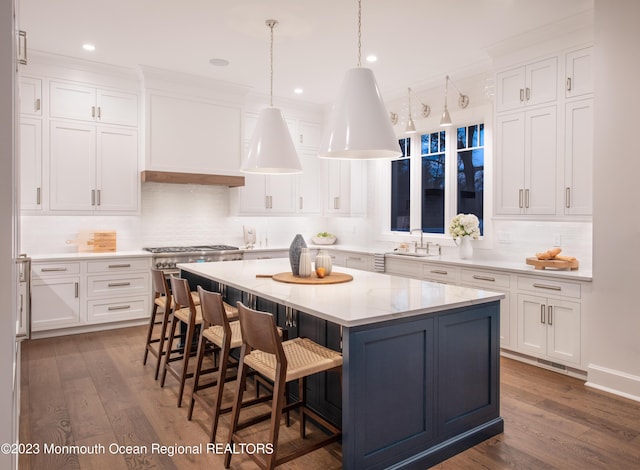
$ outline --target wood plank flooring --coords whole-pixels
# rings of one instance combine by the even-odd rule
[[[196,404],[193,421],[186,420],[190,390],[188,382],[182,408],[176,408],[177,382],[168,375],[164,389],[153,378],[156,358],[150,356],[146,366],[142,365],[146,326],[29,341],[22,346],[20,439],[22,443],[40,444],[40,454],[22,456],[19,461],[19,470],[181,469],[223,469],[223,457],[212,453],[171,455],[151,452],[152,443],[166,446],[169,451],[179,445],[206,445],[210,420]],[[505,432],[436,466],[440,470],[479,469],[625,469],[640,468],[640,403],[588,388],[579,380],[512,360],[503,358],[501,362],[501,414],[505,421]],[[342,468],[340,444],[334,444],[279,467],[285,469],[306,470]],[[280,445],[293,447],[298,436],[297,417],[290,428],[282,427]],[[42,452],[44,444],[85,446],[83,452],[71,453]],[[235,454],[232,460],[232,469],[252,469],[257,468],[247,455]],[[109,445],[148,447],[149,454],[110,452]],[[218,441],[224,441],[229,421],[229,414],[221,416]],[[264,442],[266,435],[259,430],[251,435],[253,442]],[[231,401],[232,381],[224,399]],[[310,426],[310,439],[314,436],[314,426]]]

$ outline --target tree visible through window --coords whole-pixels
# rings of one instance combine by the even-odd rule
[[[411,138],[406,138],[399,141],[402,152],[402,157],[391,162],[391,191],[392,195],[391,212],[391,222],[390,226],[392,231],[409,231],[410,223],[410,206],[411,200],[410,187],[410,170]]]
[[[457,205],[457,213],[468,213],[475,214],[480,222],[480,230],[483,235],[483,220],[484,206],[483,202],[484,192],[484,124],[479,124],[466,127],[458,127],[457,132]]]

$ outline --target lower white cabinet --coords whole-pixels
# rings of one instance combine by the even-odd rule
[[[36,332],[147,318],[150,312],[151,292],[150,272],[151,264],[150,258],[113,257],[97,260],[66,261],[46,262],[34,261],[32,267],[32,331]]]
[[[518,294],[518,348],[522,351],[544,359],[557,360],[578,365],[581,359],[580,349],[581,341],[581,316],[579,303],[524,294]]]
[[[337,266],[341,266],[353,269],[356,269],[368,271],[374,271],[374,259],[373,255],[354,252],[327,250],[332,260],[332,265]]]
[[[33,332],[43,331],[56,328],[71,327],[79,325],[81,321],[80,310],[80,287],[81,283],[80,274],[80,262],[73,263],[32,263],[32,278],[31,301],[32,312],[31,317],[31,328]]]

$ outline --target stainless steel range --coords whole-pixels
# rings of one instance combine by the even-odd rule
[[[201,262],[210,262],[239,260],[243,259],[242,251],[237,247],[226,245],[203,245],[199,246],[183,246],[155,247],[143,248],[153,254],[152,265],[156,268],[171,274],[180,272],[176,265],[178,263]]]

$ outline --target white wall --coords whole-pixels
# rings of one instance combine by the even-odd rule
[[[13,53],[14,49],[13,4],[12,0],[0,0],[0,219],[0,261],[0,298],[4,299],[2,313],[0,317],[0,405],[2,412],[0,423],[0,443],[14,443],[13,426],[14,406],[13,399],[16,313],[14,267],[14,222],[12,211],[14,202],[13,159],[14,131],[13,123],[14,69]],[[14,456],[0,453],[0,468],[8,469],[13,467]]]
[[[595,129],[594,214],[593,218],[594,236],[593,286],[595,299],[588,325],[589,384],[625,393],[640,400],[640,307],[637,294],[640,277],[640,252],[637,247],[640,236],[639,196],[640,166],[636,140],[640,126],[640,96],[637,91],[640,74],[640,60],[638,56],[640,4],[637,0],[595,0],[595,13]]]

